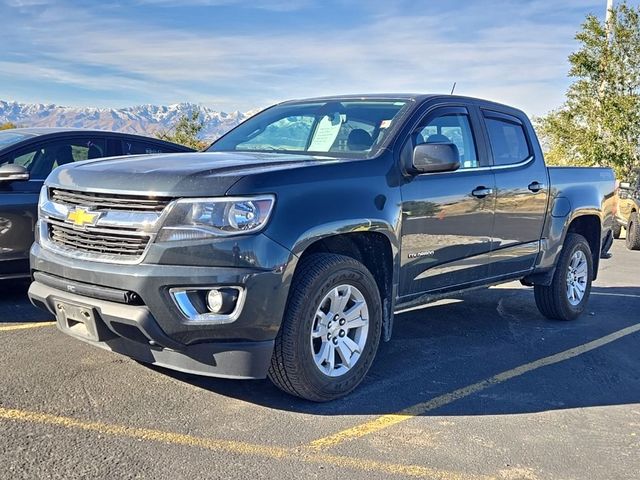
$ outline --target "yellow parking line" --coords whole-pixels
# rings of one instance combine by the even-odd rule
[[[73,418],[43,413],[0,407],[0,419],[12,421],[45,424],[71,429],[90,431],[109,435],[199,448],[230,453],[261,456],[265,458],[298,460],[303,462],[335,465],[356,470],[378,472],[405,477],[412,477],[445,480],[489,480],[496,477],[480,475],[476,476],[455,472],[434,469],[422,466],[397,464],[337,455],[323,454],[294,448],[260,445],[234,441],[212,439],[171,432],[91,421],[85,421]]]
[[[640,324],[636,324],[590,342],[537,360],[500,373],[489,378],[446,394],[441,395],[430,400],[413,405],[398,412],[381,416],[372,420],[311,442],[307,447],[312,450],[324,449],[377,432],[453,402],[506,381],[537,369],[567,360],[615,341],[626,336],[640,331]]]
[[[0,326],[0,332],[9,331],[19,330],[50,326],[55,325],[55,322],[51,322],[47,321],[48,322],[42,322],[22,324],[10,325],[4,326]]]

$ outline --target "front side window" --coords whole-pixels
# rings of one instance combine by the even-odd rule
[[[333,100],[282,104],[266,110],[247,120],[209,147],[208,151],[231,151],[317,154],[331,156],[371,157],[377,153],[392,127],[407,107],[408,101],[397,99],[385,100],[363,99],[361,100]]]
[[[523,127],[518,121],[511,122],[506,120],[490,117],[485,117],[486,124],[495,165],[507,165],[522,162],[531,156],[529,147]]]
[[[0,164],[12,163],[23,166],[29,171],[31,179],[45,179],[52,170],[59,166],[78,161],[104,157],[106,153],[105,139],[95,138],[87,138],[85,139],[70,139],[50,142],[20,150],[3,158]]]
[[[449,114],[437,117],[429,121],[427,125],[419,128],[415,140],[416,144],[427,143],[452,143],[456,145],[460,158],[460,168],[474,168],[479,166],[475,144],[470,124],[468,115],[464,114]]]

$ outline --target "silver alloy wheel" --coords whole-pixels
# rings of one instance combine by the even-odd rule
[[[587,259],[583,251],[577,249],[572,256],[569,263],[566,281],[567,289],[567,297],[570,304],[574,306],[578,305],[582,300],[585,294],[588,278],[588,266]]]
[[[331,377],[338,377],[347,373],[358,361],[366,344],[369,326],[369,316],[368,307],[364,296],[359,289],[351,285],[344,284],[333,288],[323,299],[317,309],[312,326],[310,339],[311,349],[315,364],[322,373]]]

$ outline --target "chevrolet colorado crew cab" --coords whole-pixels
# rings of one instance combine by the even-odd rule
[[[547,168],[532,125],[523,112],[497,103],[457,96],[396,94],[334,97],[285,102],[260,112],[214,142],[206,152],[93,160],[61,166],[49,175],[41,192],[36,241],[31,250],[31,302],[55,314],[60,330],[94,345],[153,364],[185,372],[229,378],[269,378],[284,391],[313,401],[327,401],[348,394],[360,383],[373,362],[380,341],[391,337],[394,312],[460,291],[518,279],[533,288],[537,306],[545,317],[571,321],[585,309],[600,260],[611,246],[615,199],[613,171],[606,168]]]

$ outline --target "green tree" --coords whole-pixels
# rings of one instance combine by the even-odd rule
[[[640,166],[640,9],[632,7],[623,2],[611,11],[608,24],[589,14],[576,36],[579,43],[579,49],[569,56],[570,67],[569,76],[576,80],[568,88],[565,105],[535,121],[550,164],[567,165],[607,166],[613,168],[619,178],[628,178],[633,169]]]
[[[160,139],[180,144],[199,150],[203,149],[209,144],[198,138],[204,127],[204,123],[201,117],[201,113],[199,109],[195,109],[189,114],[182,115],[171,129],[159,131],[156,135]]]
[[[0,130],[4,130],[17,128],[17,125],[11,122],[6,122],[1,124],[0,125]]]

